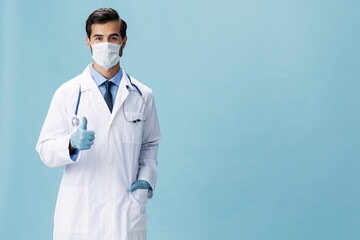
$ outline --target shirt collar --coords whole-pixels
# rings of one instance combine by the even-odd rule
[[[93,64],[90,64],[90,73],[93,79],[97,85],[98,87],[106,81],[108,80],[93,68]],[[109,81],[111,81],[118,86],[119,86],[122,76],[122,70],[121,65],[119,70],[113,78],[109,79]]]

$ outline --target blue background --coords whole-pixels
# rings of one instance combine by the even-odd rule
[[[249,240],[360,239],[359,149],[360,53],[360,1],[340,0],[297,0],[189,1],[99,1],[89,0],[37,1],[3,0],[1,4],[0,73],[1,120],[0,213],[0,239],[48,240],[52,238],[53,213],[63,168],[50,169],[43,164],[34,149],[54,91],[64,82],[79,74],[92,59],[85,42],[85,21],[90,13],[99,7],[114,7],[128,24],[128,40],[121,65],[127,72],[153,89],[163,136],[159,150],[159,177],[154,197],[148,204],[148,240],[239,239]]]

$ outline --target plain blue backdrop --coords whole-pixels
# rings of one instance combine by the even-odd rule
[[[127,72],[153,89],[163,137],[159,149],[159,176],[154,198],[148,202],[148,240],[242,239],[249,240],[360,239],[360,164],[359,159],[360,129],[359,125],[360,77],[360,2],[348,0],[272,0],[207,1],[203,0],[149,1],[142,0],[126,1],[65,0],[59,1],[1,0],[0,75],[1,118],[0,213],[0,239],[48,240],[52,238],[53,216],[57,193],[63,168],[50,169],[43,164],[34,149],[53,94],[62,83],[81,73],[92,59],[85,42],[85,21],[90,13],[100,7],[113,7],[128,24],[128,39],[121,64]]]

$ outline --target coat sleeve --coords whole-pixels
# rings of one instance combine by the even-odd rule
[[[150,185],[152,189],[148,194],[148,198],[152,198],[156,183],[157,177],[157,165],[158,163],[156,159],[158,152],[158,144],[161,137],[160,129],[154,99],[152,92],[148,95],[147,107],[149,112],[148,121],[144,122],[142,142],[139,159],[139,165],[138,180],[143,180],[147,181]]]
[[[58,89],[53,97],[44,123],[36,146],[36,150],[41,158],[45,165],[52,168],[62,166],[68,164],[73,164],[79,161],[81,157],[81,150],[76,156],[71,156],[68,148],[69,144],[70,135],[71,135],[68,123],[68,116],[65,102],[62,98]]]

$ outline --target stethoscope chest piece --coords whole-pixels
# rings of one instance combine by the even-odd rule
[[[73,116],[72,121],[72,125],[73,127],[78,126],[79,122],[79,118],[78,120],[77,116]]]

